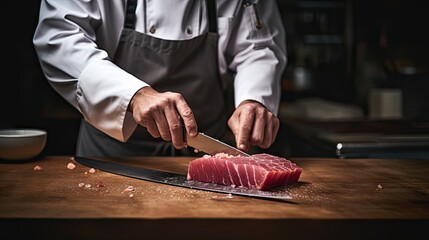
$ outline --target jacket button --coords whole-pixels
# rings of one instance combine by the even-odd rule
[[[152,26],[149,31],[149,32],[153,34],[154,33],[156,32],[156,28]]]

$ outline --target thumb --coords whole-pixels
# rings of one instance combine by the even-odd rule
[[[239,130],[238,128],[238,133],[236,136],[236,138],[237,148],[243,151],[248,151],[249,147],[249,137],[250,131],[248,131],[248,128],[240,128]]]

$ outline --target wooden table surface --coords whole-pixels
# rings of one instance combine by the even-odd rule
[[[10,233],[18,239],[26,237],[45,239],[120,239],[137,236],[147,239],[299,239],[310,237],[337,239],[371,239],[399,236],[409,237],[426,232],[429,226],[429,160],[303,158],[291,159],[304,169],[299,182],[277,190],[292,197],[292,201],[275,201],[182,188],[125,177],[97,170],[92,174],[89,168],[78,163],[70,156],[45,156],[34,161],[20,162],[10,162],[4,161],[0,163],[0,224],[2,233]],[[188,162],[193,158],[151,157],[106,159],[110,161],[120,161],[127,164],[185,174]],[[76,169],[67,169],[67,163],[75,163]],[[36,165],[43,169],[37,171],[33,169]],[[134,188],[131,192],[126,190],[130,185]]]

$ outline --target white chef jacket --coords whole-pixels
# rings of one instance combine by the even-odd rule
[[[81,113],[86,121],[113,138],[124,142],[131,136],[137,125],[132,116],[127,110],[131,98],[140,89],[148,85],[144,79],[138,79],[111,62],[124,24],[126,8],[126,0],[42,0],[40,10],[39,21],[33,38],[33,42],[43,71],[51,86]],[[217,0],[217,7],[219,42],[219,68],[221,75],[231,71],[234,75],[234,101],[236,106],[245,100],[254,100],[260,102],[277,115],[280,98],[280,79],[286,64],[285,30],[275,0],[246,1],[234,0]],[[138,0],[136,12],[136,31],[151,35],[154,37],[169,40],[181,40],[193,38],[208,31],[208,20],[205,0]],[[263,26],[259,29],[255,26],[259,23]],[[251,4],[256,4],[256,9]]]

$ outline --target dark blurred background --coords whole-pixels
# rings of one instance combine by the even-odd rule
[[[429,69],[428,58],[429,54],[427,26],[429,9],[425,1],[389,0],[345,0],[327,1],[277,0],[282,14],[287,33],[288,65],[282,79],[282,104],[279,115],[283,122],[287,123],[289,119],[309,119],[313,121],[365,121],[369,119],[403,121],[425,121],[429,119]],[[55,92],[51,88],[42,73],[32,43],[32,38],[37,22],[40,1],[27,1],[24,8],[15,3],[2,9],[20,9],[20,13],[5,23],[5,29],[11,34],[3,34],[6,45],[6,65],[1,84],[1,108],[3,112],[0,124],[0,128],[23,127],[43,128],[48,130],[48,142],[44,153],[54,155],[73,154],[80,118],[79,114]],[[305,142],[298,143],[296,136],[289,136],[289,129],[283,127],[277,143],[284,152],[278,153],[290,156],[304,155],[308,148]],[[378,99],[387,96],[394,96],[387,105]],[[392,90],[396,94],[388,95],[384,90]],[[296,142],[286,147],[281,143]]]
[[[427,22],[428,4],[420,1],[390,0],[362,0],[358,1],[348,0],[339,0],[335,1],[278,1],[284,17],[284,21],[287,31],[289,64],[284,77],[283,86],[285,101],[302,97],[315,96],[346,103],[357,104],[368,114],[368,94],[372,88],[400,88],[403,92],[406,101],[404,110],[404,118],[428,118],[429,100],[422,89],[429,87],[428,71],[429,63],[428,57],[429,49],[427,45],[429,39],[426,28]]]

